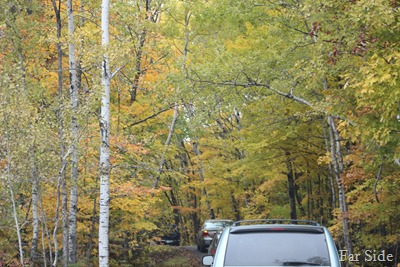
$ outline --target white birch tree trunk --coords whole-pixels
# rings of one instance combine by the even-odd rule
[[[68,263],[77,263],[77,218],[78,196],[78,146],[79,132],[77,120],[78,96],[78,88],[77,63],[75,53],[75,46],[74,35],[75,27],[74,23],[73,4],[72,0],[67,0],[68,24],[69,46],[69,62],[70,84],[70,99],[72,111],[71,122],[72,141],[71,150],[71,185],[70,194],[69,227],[68,250]]]
[[[30,160],[32,185],[32,228],[33,226],[32,233],[31,251],[30,260],[30,265],[33,266],[35,265],[39,257],[38,253],[39,235],[39,211],[38,206],[39,200],[38,202],[39,196],[39,180],[37,176],[35,162],[34,145],[33,143],[29,149]]]
[[[59,253],[57,237],[58,230],[59,224],[59,214],[60,202],[63,209],[63,219],[66,212],[66,203],[61,202],[61,190],[65,190],[65,175],[66,161],[64,158],[65,149],[64,140],[63,106],[63,84],[62,53],[61,32],[62,28],[61,23],[61,16],[60,12],[59,5],[57,5],[56,0],[52,0],[53,9],[55,14],[56,19],[57,31],[57,40],[58,38],[57,47],[57,65],[58,87],[58,108],[57,113],[58,133],[58,137],[60,141],[60,157],[61,169],[59,173],[58,181],[57,186],[57,202],[56,207],[54,228],[53,233],[54,251],[54,260],[52,264],[53,267],[57,266],[58,262]],[[68,243],[67,245],[68,237],[68,228],[63,223],[63,242],[62,265],[63,267],[67,267]],[[66,201],[64,198],[62,201]],[[67,222],[64,219],[63,222]]]
[[[109,180],[110,168],[110,153],[109,142],[110,120],[110,86],[111,76],[107,52],[109,41],[109,0],[102,0],[102,16],[101,20],[102,36],[102,45],[104,49],[103,59],[101,68],[102,76],[102,98],[100,124],[100,136],[101,140],[100,149],[100,192],[99,237],[99,267],[109,267],[109,205],[110,201],[109,197],[110,184]]]
[[[10,146],[10,139],[8,125],[8,117],[9,116],[5,115],[6,139],[6,146],[7,168],[7,184],[9,189],[11,202],[12,202],[13,214],[17,235],[18,241],[18,245],[20,261],[21,266],[24,266],[24,252],[22,244],[22,240],[21,231],[19,224],[17,209],[16,201],[15,200],[15,196],[12,183],[11,164],[12,159],[11,155]]]
[[[347,202],[346,197],[345,190],[341,176],[344,170],[343,161],[340,149],[340,139],[336,126],[334,119],[331,115],[328,115],[328,123],[330,132],[331,150],[331,155],[334,174],[338,189],[338,198],[340,211],[343,230],[343,237],[346,248],[348,253],[352,255],[352,246],[350,234],[350,229],[349,224]]]

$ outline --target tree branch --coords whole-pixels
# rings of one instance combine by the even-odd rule
[[[129,125],[124,127],[124,129],[126,129],[134,126],[144,122],[150,119],[154,118],[163,113],[168,111],[172,108],[176,106],[176,104],[175,104],[160,110],[155,113],[144,118],[134,122]]]
[[[286,93],[273,88],[269,85],[267,84],[257,83],[259,82],[249,80],[249,82],[247,83],[238,83],[235,81],[216,82],[210,81],[206,81],[196,80],[190,79],[195,82],[204,83],[221,86],[231,86],[247,88],[252,87],[262,87],[268,89],[268,90],[273,92],[284,97],[292,99],[295,101],[308,106],[310,107],[314,107],[311,103],[304,99],[296,96],[290,93]],[[246,78],[249,79],[249,77]]]

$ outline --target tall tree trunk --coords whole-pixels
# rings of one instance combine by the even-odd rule
[[[12,181],[13,181],[11,171],[11,164],[12,160],[10,146],[10,138],[8,124],[8,118],[6,113],[4,120],[5,118],[5,125],[6,131],[5,135],[6,141],[6,146],[7,168],[7,184],[9,189],[11,202],[12,202],[13,214],[14,221],[16,229],[18,241],[18,247],[20,262],[21,266],[24,266],[24,252],[22,244],[22,240],[21,231],[19,224],[17,206],[16,204]]]
[[[91,257],[91,254],[93,246],[93,240],[95,233],[96,220],[97,212],[97,204],[96,197],[95,195],[93,202],[93,211],[91,221],[91,225],[89,239],[86,254],[86,259],[89,261]],[[97,184],[97,181],[96,182]]]
[[[163,153],[162,153],[160,162],[157,176],[153,184],[153,189],[157,188],[162,172],[163,174],[163,170],[165,163],[165,159],[167,151],[168,148],[171,142],[172,136],[174,132],[176,123],[178,116],[178,105],[176,104],[174,108],[174,112],[172,121],[170,127],[169,131],[168,136],[165,142]]]
[[[337,202],[336,198],[335,181],[334,182],[333,167],[331,162],[328,167],[329,168],[328,175],[329,180],[330,184],[331,193],[332,205],[333,203],[332,208],[335,209],[336,207],[336,202]],[[324,124],[323,128],[325,139],[324,137],[325,143],[326,151],[330,153],[331,151],[330,147],[331,145],[329,141],[330,137],[329,136],[329,126],[328,124],[328,129],[327,128],[325,124]]]
[[[292,165],[292,161],[290,157],[290,152],[287,152],[286,155],[287,176],[288,184],[288,191],[290,211],[290,216],[293,220],[297,219],[296,203],[295,194],[295,183],[293,169]]]
[[[344,241],[348,254],[352,254],[352,247],[350,234],[347,205],[345,190],[341,176],[344,167],[343,162],[342,155],[340,149],[340,143],[339,134],[333,117],[330,114],[328,117],[328,121],[330,137],[330,151],[332,160],[333,170],[333,174],[337,183],[338,191],[339,196],[338,196],[340,212],[341,216],[343,231],[343,237]]]
[[[137,96],[137,92],[139,88],[140,80],[145,71],[142,65],[144,48],[145,46],[147,35],[147,29],[145,25],[137,36],[136,45],[134,53],[135,53],[135,72],[130,91],[130,106],[136,101]],[[153,22],[157,22],[158,16],[158,10],[151,10],[150,6],[151,4],[151,0],[145,0],[145,17],[146,21]]]
[[[39,236],[39,210],[38,206],[39,200],[38,202],[39,196],[39,180],[37,175],[35,159],[34,145],[33,143],[29,149],[30,163],[31,170],[32,188],[32,237],[31,246],[30,265],[35,266],[38,262],[40,256],[38,252]]]
[[[68,24],[69,46],[69,62],[70,84],[70,99],[72,111],[71,120],[72,143],[71,146],[71,179],[69,215],[69,228],[68,251],[68,262],[73,264],[77,262],[77,221],[78,199],[78,146],[79,132],[77,120],[78,96],[78,74],[77,68],[78,66],[75,54],[75,43],[74,34],[75,28],[74,21],[73,4],[72,0],[67,0]]]
[[[204,186],[202,186],[201,189],[202,196],[206,198],[206,205],[209,212],[210,219],[215,219],[215,214],[214,210],[211,206],[210,203],[207,198],[207,192]],[[199,157],[201,154],[201,152],[199,148],[199,144],[197,140],[198,139],[196,136],[196,139],[193,145],[194,154],[199,158]],[[203,168],[203,164],[200,160],[198,169],[200,182],[204,183]],[[198,230],[196,229],[195,229],[196,231]]]
[[[100,151],[100,192],[99,229],[99,267],[109,267],[109,210],[110,198],[109,194],[110,186],[109,178],[110,170],[110,150],[109,145],[110,117],[110,88],[111,76],[109,62],[108,53],[104,52],[101,71],[102,75],[102,88],[103,86],[102,98],[100,124],[100,136],[101,140]],[[101,20],[102,36],[102,45],[106,52],[107,51],[109,42],[109,0],[102,0],[102,16]]]
[[[235,221],[239,221],[241,218],[239,210],[238,202],[235,197],[233,188],[232,190],[231,188],[230,196],[231,198],[231,206],[234,218]]]
[[[55,248],[54,260],[52,266],[57,266],[58,262],[58,255],[59,251],[58,246],[57,235],[59,223],[59,211],[60,201],[61,199],[62,215],[62,220],[63,224],[62,229],[62,245],[63,249],[62,258],[62,266],[67,267],[68,243],[68,227],[66,218],[67,214],[67,203],[66,194],[62,194],[61,198],[61,192],[66,192],[65,175],[66,162],[65,151],[63,112],[63,77],[61,32],[62,28],[61,19],[61,10],[60,12],[61,1],[59,1],[57,5],[56,0],[52,0],[53,9],[56,17],[57,33],[57,57],[58,93],[58,108],[57,112],[58,132],[58,137],[60,141],[60,165],[61,165],[58,178],[57,193],[57,200],[55,220],[55,226],[53,232],[53,240]]]
[[[45,266],[47,266],[47,262],[53,263],[53,255],[52,246],[49,229],[47,223],[47,217],[45,211],[43,207],[43,200],[41,194],[40,196],[40,200],[41,219],[42,239],[42,248],[43,254],[42,252],[43,264]],[[46,254],[46,247],[45,240],[47,240],[48,247],[49,249],[48,251],[49,259],[47,259]]]

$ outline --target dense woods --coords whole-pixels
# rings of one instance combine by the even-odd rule
[[[0,0],[0,204],[0,266],[154,266],[146,254],[155,249],[153,243],[169,223],[178,224],[182,234],[182,244],[194,244],[194,233],[205,218],[241,219],[286,218],[315,220],[329,227],[340,249],[355,253],[368,249],[395,254],[394,261],[369,266],[396,266],[399,262],[400,224],[400,41],[399,2],[395,0],[270,0],[133,0],[129,1],[55,0],[40,1]]]

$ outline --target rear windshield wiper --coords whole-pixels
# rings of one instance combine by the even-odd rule
[[[285,261],[284,263],[283,261],[283,266],[301,266],[306,265],[317,266],[321,266],[321,264],[310,262],[294,261]]]

